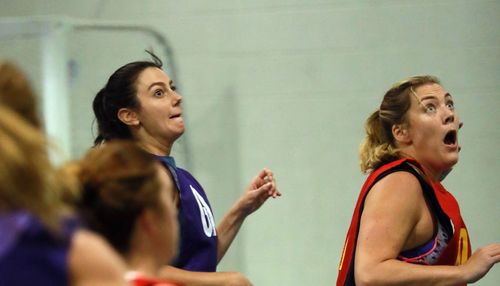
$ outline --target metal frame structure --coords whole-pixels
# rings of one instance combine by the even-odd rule
[[[171,47],[168,41],[160,32],[149,26],[118,22],[75,19],[63,17],[35,17],[33,18],[6,18],[0,19],[0,39],[33,38],[39,38],[41,42],[42,88],[42,108],[46,132],[51,137],[57,138],[60,144],[59,146],[66,154],[70,154],[71,138],[70,133],[69,106],[68,101],[69,95],[67,65],[68,61],[67,48],[67,36],[69,32],[88,31],[112,31],[145,34],[153,37],[162,48],[169,64],[169,75],[176,82],[176,68]],[[185,137],[183,143],[184,151],[187,155],[187,142]],[[186,160],[187,168],[190,161]]]

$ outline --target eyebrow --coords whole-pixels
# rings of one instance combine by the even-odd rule
[[[410,87],[410,91],[411,93],[415,98],[419,104],[423,106],[423,103],[421,103],[425,100],[432,99],[437,99],[437,97],[433,95],[426,96],[421,99],[418,97],[416,93],[413,89],[413,87]],[[451,94],[450,93],[446,93],[444,97],[447,98],[452,98]]]
[[[429,99],[437,99],[437,97],[433,95],[428,95],[430,96],[425,96],[419,100],[423,101]],[[444,97],[447,98],[447,97],[451,98],[451,94],[447,93],[446,93]]]
[[[167,87],[167,86],[164,82],[160,81],[156,82],[153,82],[153,83],[149,85],[148,90],[149,90],[153,89],[151,88],[157,85],[160,85],[164,87]],[[171,80],[170,79],[168,87],[170,87],[173,85],[173,81]]]

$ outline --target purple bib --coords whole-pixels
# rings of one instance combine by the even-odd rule
[[[202,187],[190,173],[183,169],[176,167],[173,157],[166,156],[162,157],[156,156],[170,171],[173,176],[179,192],[180,201],[178,213],[180,228],[180,246],[177,257],[171,264],[172,266],[186,270],[192,271],[215,272],[217,264],[217,240],[216,227],[212,211],[207,197]]]
[[[31,285],[52,286],[69,285],[67,262],[67,255],[70,244],[70,240],[75,229],[76,225],[64,225],[65,234],[60,238],[56,237],[46,229],[35,216],[25,211],[15,211],[15,212],[0,213],[0,286]]]

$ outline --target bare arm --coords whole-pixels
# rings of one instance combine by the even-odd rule
[[[455,285],[472,282],[483,276],[500,258],[500,247],[494,245],[487,247],[486,253],[475,253],[466,265],[458,266],[429,266],[417,265],[403,262],[396,259],[401,251],[407,249],[410,241],[419,235],[418,226],[422,221],[425,211],[425,203],[420,185],[415,177],[408,173],[402,172],[397,172],[387,176],[376,184],[370,192],[366,199],[361,221],[357,247],[355,266],[355,277],[357,285]]]
[[[246,217],[261,207],[266,202],[269,197],[275,198],[282,195],[277,189],[275,181],[272,172],[267,169],[263,169],[250,183],[246,190],[224,217],[217,227],[218,245],[217,257],[219,262],[223,257],[236,236]]]
[[[244,276],[240,273],[236,272],[196,272],[188,271],[170,266],[166,266],[161,269],[160,273],[160,277],[166,279],[170,281],[174,281],[181,284],[185,286],[252,286],[252,283]]]
[[[102,238],[95,234],[85,230],[78,230],[74,235],[72,241],[68,259],[71,285],[76,286],[108,286],[130,285],[124,280],[124,275],[126,271],[126,267],[125,263],[121,258]]]

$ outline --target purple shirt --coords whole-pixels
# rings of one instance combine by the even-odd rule
[[[180,246],[177,257],[171,265],[182,269],[192,271],[215,272],[217,264],[217,241],[216,226],[208,199],[202,187],[192,175],[186,170],[176,167],[173,157],[166,156],[162,157],[156,156],[170,171],[174,178],[179,194],[180,201],[179,206],[178,213],[180,228]]]
[[[68,224],[64,234],[60,237],[56,237],[43,226],[37,217],[26,211],[14,211],[0,214],[0,286],[33,285],[45,285],[50,286],[69,285],[67,261],[68,250],[70,246],[70,239],[74,231],[75,227]]]

